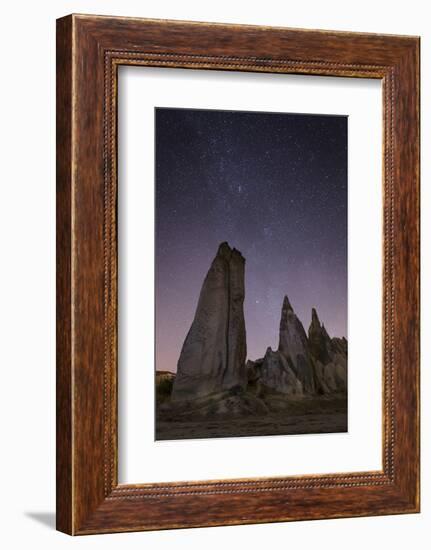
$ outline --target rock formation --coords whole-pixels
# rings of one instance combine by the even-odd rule
[[[172,393],[172,401],[178,401],[191,399],[226,390],[236,387],[245,388],[247,382],[245,369],[246,349],[246,334],[243,307],[244,297],[244,272],[245,260],[239,251],[230,248],[227,243],[222,242],[203,283],[194,319],[183,345],[178,363],[177,372]]]
[[[273,351],[270,346],[267,350],[260,369],[259,384],[263,390],[269,389],[275,391],[288,395],[301,395],[304,393],[302,383],[296,375],[290,358],[286,358],[280,351]]]
[[[312,308],[312,318],[308,333],[308,338],[310,351],[315,359],[316,359],[323,363],[329,362],[329,356],[331,345],[331,340],[324,326],[320,324],[320,321],[315,308]]]
[[[316,388],[315,385],[313,360],[310,353],[307,336],[302,324],[296,315],[286,295],[283,302],[280,324],[279,335],[279,349],[280,354],[291,361],[292,367],[303,388],[306,393],[315,393]]]
[[[169,371],[160,370],[162,371],[156,371],[155,376],[156,381],[156,385],[160,384],[166,380],[174,382],[176,374]]]
[[[334,392],[343,392],[347,391],[347,340],[344,338],[330,338],[323,324],[321,324],[315,309],[313,307],[312,314],[312,320],[309,329],[308,336],[310,351],[315,361],[314,365],[317,391],[322,394],[326,394]]]
[[[278,392],[287,396],[317,395],[336,393],[345,393],[347,389],[347,340],[343,338],[330,338],[324,326],[320,321],[315,308],[312,309],[312,319],[307,336],[302,324],[294,312],[287,296],[285,296],[282,308],[279,337],[279,348],[277,352],[268,347],[264,358],[253,361],[247,361],[246,368],[249,387],[258,395],[267,390]]]
[[[246,333],[243,307],[245,291],[244,284],[245,261],[240,252],[222,242],[203,283],[194,319],[182,347],[170,400],[181,407],[186,407],[182,414],[187,414],[188,401],[199,407],[200,415],[223,414],[245,411],[260,413],[265,410],[271,395],[277,394],[284,400],[294,397],[311,396],[335,393],[347,393],[347,340],[343,338],[331,338],[313,308],[308,335],[286,296],[283,301],[279,329],[279,350],[273,351],[269,346],[263,358],[246,362]]]

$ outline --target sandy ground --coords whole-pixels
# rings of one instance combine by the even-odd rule
[[[347,399],[338,397],[332,399],[322,398],[293,403],[285,411],[272,412],[262,415],[199,418],[195,420],[177,420],[164,418],[163,414],[157,415],[156,430],[156,440],[165,440],[249,436],[308,434],[347,432]]]

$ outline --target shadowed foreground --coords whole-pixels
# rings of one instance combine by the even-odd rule
[[[156,426],[156,439],[161,440],[230,437],[273,435],[286,435],[332,433],[347,432],[347,399],[345,395],[329,397],[305,398],[295,401],[291,399],[286,406],[276,397],[264,400],[268,411],[259,411],[257,407],[254,413],[232,414],[228,412],[211,414],[211,407],[214,403],[202,403],[202,406],[189,410],[175,411],[170,408],[164,411],[162,407],[158,407]],[[224,398],[232,400],[231,406],[235,408],[238,396]],[[245,400],[250,396],[244,396]]]

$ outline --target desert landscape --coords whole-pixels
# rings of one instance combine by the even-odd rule
[[[225,242],[220,245],[203,283],[194,318],[181,350],[176,373],[156,370],[156,440],[295,434],[347,432],[347,360],[348,348],[346,338],[330,337],[314,308],[307,334],[286,295],[280,307],[279,344],[276,351],[268,347],[263,357],[253,360],[247,360],[246,326],[244,316],[245,282],[245,259],[239,251]]]

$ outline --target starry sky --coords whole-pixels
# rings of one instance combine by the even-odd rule
[[[279,324],[283,298],[286,293],[306,332],[311,320],[311,308],[315,307],[330,336],[347,336],[347,117],[328,115],[155,108],[156,166],[156,369],[175,371],[183,342],[193,319],[202,283],[221,242],[225,241],[242,252],[246,260],[244,309],[247,335],[248,358],[253,360],[263,356],[268,345],[277,350]]]

